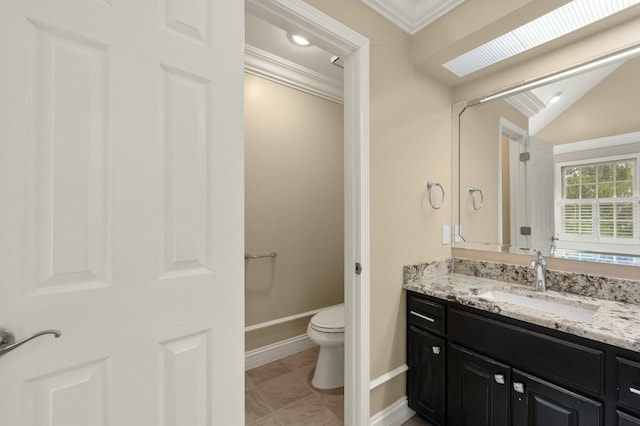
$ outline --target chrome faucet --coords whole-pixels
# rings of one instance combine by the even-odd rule
[[[542,292],[546,291],[546,278],[547,264],[546,260],[539,249],[534,252],[537,254],[537,259],[532,260],[529,265],[529,268],[536,271],[537,280],[536,283],[536,290]]]

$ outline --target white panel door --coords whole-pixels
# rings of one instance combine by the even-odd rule
[[[0,327],[12,330],[18,340],[45,329],[60,329],[62,337],[42,336],[0,356],[0,424],[8,426],[194,426],[243,424],[243,186],[242,175],[243,1],[226,0],[2,0],[0,10]]]
[[[532,240],[531,247],[542,251],[544,255],[549,255],[550,248],[552,243],[551,239],[554,234],[554,177],[553,154],[553,145],[537,138],[531,137],[530,149],[531,153],[531,159],[527,168],[528,176],[528,194],[531,213]]]

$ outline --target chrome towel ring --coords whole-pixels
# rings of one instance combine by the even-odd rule
[[[425,185],[427,186],[428,194],[428,199],[431,206],[435,209],[440,209],[442,206],[445,200],[445,193],[443,188],[441,184],[437,182],[429,182]],[[440,201],[436,206],[434,203],[432,197],[432,193],[433,189],[439,187],[441,192],[442,192],[442,197]]]
[[[472,200],[473,208],[477,211],[481,209],[483,205],[483,194],[480,188],[469,188],[468,190],[471,196]],[[478,206],[476,199],[477,201],[476,193],[479,193],[480,197],[479,205]]]

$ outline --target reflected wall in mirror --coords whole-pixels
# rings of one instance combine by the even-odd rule
[[[485,102],[473,102],[454,106],[454,164],[457,168],[458,187],[456,229],[456,247],[528,254],[537,249],[546,255],[565,258],[640,265],[640,78],[640,57],[633,57],[524,91],[514,91],[514,95]],[[477,208],[482,197],[482,206]]]

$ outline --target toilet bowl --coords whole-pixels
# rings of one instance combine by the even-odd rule
[[[320,346],[320,350],[313,378],[311,384],[318,389],[332,389],[344,386],[344,304],[340,306],[324,310],[313,316],[307,328],[307,334],[310,340]]]

